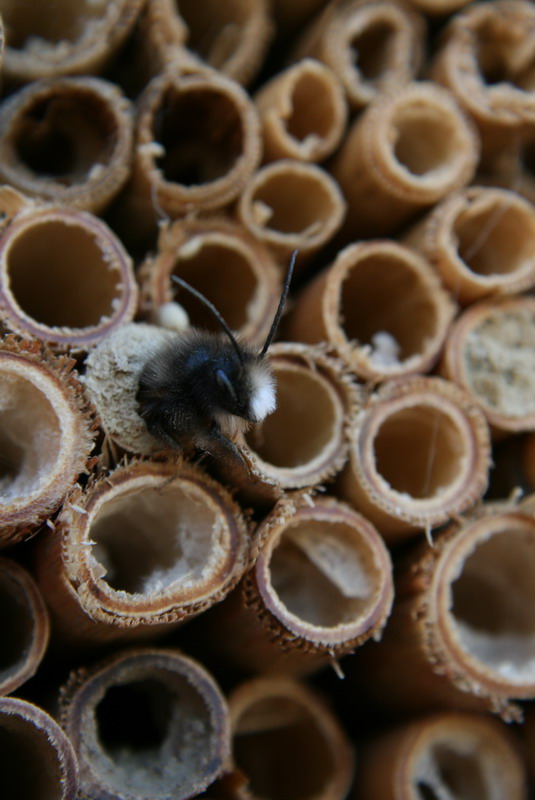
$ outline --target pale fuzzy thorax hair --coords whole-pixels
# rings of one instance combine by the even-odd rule
[[[275,381],[269,368],[264,363],[260,363],[251,367],[251,384],[252,388],[250,405],[251,417],[257,422],[261,422],[271,413],[275,410],[276,406]]]

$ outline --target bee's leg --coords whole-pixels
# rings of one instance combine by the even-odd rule
[[[250,474],[251,472],[250,467],[242,454],[234,442],[222,433],[218,425],[214,422],[211,426],[209,436],[201,438],[202,440],[197,439],[197,444],[201,449],[206,451],[213,456],[220,457],[228,456],[238,463]]]

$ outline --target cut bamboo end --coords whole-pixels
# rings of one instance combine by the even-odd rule
[[[381,97],[354,122],[331,168],[343,191],[348,203],[348,212],[344,230],[353,240],[360,235],[368,237],[392,233],[419,211],[436,203],[451,192],[466,185],[473,177],[479,157],[478,139],[474,128],[461,111],[450,92],[433,83],[411,83],[394,94]]]
[[[501,797],[511,800],[526,800],[526,781],[525,770],[516,745],[505,725],[487,717],[473,714],[444,712],[408,723],[372,742],[364,752],[357,777],[355,797],[365,797],[371,800],[412,800],[416,797],[452,797],[459,792],[474,792],[480,800],[490,800]]]
[[[463,312],[449,333],[444,352],[442,368],[445,375],[463,387],[482,411],[491,425],[499,431],[523,431],[535,429],[535,402],[532,379],[534,360],[533,354],[535,345],[535,298],[519,296],[481,301]]]
[[[28,572],[15,562],[6,558],[0,558],[0,598],[2,642],[0,664],[0,695],[12,693],[36,673],[46,650],[49,636],[49,619],[47,610],[39,591]]]
[[[95,422],[94,412],[82,393],[82,387],[71,371],[74,363],[64,357],[54,357],[37,342],[22,341],[13,336],[6,336],[0,346],[0,405],[1,409],[0,446],[2,457],[0,492],[0,510],[2,521],[0,532],[0,546],[6,546],[24,538],[55,512],[79,475],[86,470],[88,458],[93,446]]]
[[[59,349],[86,350],[97,343],[116,327],[132,320],[137,306],[137,287],[130,258],[119,240],[103,222],[88,212],[72,211],[62,207],[30,207],[21,212],[5,230],[0,239],[0,315],[8,328],[24,336],[32,336]]]
[[[433,377],[413,377],[386,383],[354,419],[349,461],[340,478],[339,487],[342,496],[368,517],[388,540],[395,542],[418,530],[429,530],[473,506],[481,497],[487,485],[490,460],[490,435],[484,416],[464,390],[448,381]]]
[[[281,259],[288,259],[295,249],[299,249],[299,262],[311,255],[332,239],[342,225],[346,209],[344,198],[335,180],[319,166],[290,159],[282,159],[259,169],[251,179],[241,194],[237,206],[238,218],[248,231],[261,242],[272,248]]]
[[[423,57],[424,26],[422,18],[405,3],[394,0],[387,2],[369,2],[365,0],[354,1],[327,7],[326,11],[315,20],[298,45],[295,54],[298,58],[308,54],[323,62],[333,70],[344,89],[350,104],[355,109],[359,109],[373,101],[381,94],[398,91],[415,77]]]
[[[251,800],[266,798],[298,797],[302,800],[344,800],[350,787],[354,768],[354,758],[350,744],[336,718],[320,697],[298,682],[285,677],[256,678],[240,685],[229,697],[232,759],[234,767],[243,773],[247,782],[246,791]]]
[[[283,158],[291,158],[303,161],[320,162],[332,154],[339,144],[345,131],[347,108],[342,86],[334,73],[319,61],[307,58],[276,76],[262,87],[254,98],[263,128],[264,146],[263,157],[265,162]]]
[[[31,0],[25,3],[8,3],[2,5],[2,17],[9,34],[4,54],[3,70],[6,79],[19,83],[49,77],[73,74],[96,73],[111,59],[134,25],[143,5],[143,0],[113,0],[104,4],[79,0],[62,0],[55,8],[53,14],[43,14],[39,1]]]
[[[289,338],[309,342],[327,341],[332,350],[360,377],[377,381],[396,376],[428,371],[438,357],[456,309],[449,295],[444,291],[431,267],[420,257],[396,242],[376,241],[351,245],[340,251],[333,265],[323,272],[301,293],[285,323],[285,333]]]
[[[12,95],[2,106],[0,114],[0,180],[6,182],[32,197],[37,197],[52,203],[67,204],[72,208],[84,209],[96,213],[102,210],[120,190],[129,176],[133,137],[133,126],[130,104],[118,88],[103,79],[86,78],[59,78],[35,82]]]
[[[169,303],[178,301],[186,312],[192,326],[220,333],[221,328],[208,311],[185,292],[177,292],[171,280],[172,274],[181,277],[215,304],[230,327],[237,335],[250,342],[263,342],[268,334],[278,303],[281,291],[281,279],[278,265],[267,249],[235,223],[221,219],[186,219],[177,221],[161,232],[157,255],[146,259],[138,272],[138,278],[141,282],[141,305],[143,312],[164,325]]]
[[[78,487],[69,495],[55,524],[56,530],[42,540],[36,572],[43,593],[51,610],[56,636],[85,646],[115,638],[154,635],[220,601],[238,582],[249,562],[247,527],[240,510],[225,489],[197,468],[174,459],[136,462],[116,468],[110,475],[82,490]]]
[[[514,192],[504,189],[472,187],[443,201],[405,237],[405,242],[423,254],[439,272],[442,280],[460,303],[468,304],[489,295],[510,294],[530,289],[535,284],[535,207]]]
[[[6,800],[16,800],[23,797],[35,800],[76,800],[78,786],[78,772],[76,758],[71,744],[57,723],[46,713],[35,705],[20,699],[0,697],[0,735],[2,742],[2,797]]]
[[[118,653],[89,671],[83,670],[73,673],[62,691],[61,724],[71,740],[79,762],[81,796],[88,799],[123,797],[132,800],[153,800],[157,797],[184,800],[196,796],[218,777],[228,756],[230,739],[227,706],[218,686],[202,665],[175,650],[140,649]]]

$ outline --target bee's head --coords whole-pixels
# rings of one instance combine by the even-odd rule
[[[262,422],[266,416],[274,411],[276,406],[275,383],[269,364],[266,358],[244,353],[242,363],[236,357],[223,359],[216,365],[213,373],[218,404],[229,413],[242,418],[250,422]]]

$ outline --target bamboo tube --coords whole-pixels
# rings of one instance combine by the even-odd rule
[[[390,612],[392,597],[391,563],[387,549],[373,525],[358,513],[331,498],[315,499],[311,502],[280,501],[254,535],[260,547],[256,562],[242,583],[241,592],[235,592],[203,619],[190,626],[190,635],[219,663],[230,663],[243,669],[265,673],[306,674],[324,666],[345,653],[352,651],[371,637],[378,638]]]
[[[2,646],[0,650],[0,695],[8,694],[14,691],[35,674],[47,648],[49,635],[49,619],[47,610],[39,591],[29,573],[12,559],[0,558],[0,629],[2,633]]]
[[[404,238],[405,243],[417,250],[439,271],[442,281],[461,304],[469,304],[488,295],[509,294],[527,290],[535,284],[535,207],[514,192],[497,188],[471,187],[444,200]]]
[[[229,753],[229,723],[226,703],[216,683],[201,665],[177,651],[158,649],[123,650],[89,670],[82,669],[72,673],[61,695],[61,724],[71,740],[79,762],[80,796],[87,800],[185,800],[199,794],[218,776]]]
[[[263,160],[267,162],[282,158],[291,158],[309,162],[321,162],[337,148],[344,134],[347,117],[347,107],[342,87],[334,72],[320,62],[309,58],[305,58],[264,84],[254,98],[262,122],[264,147]]]
[[[130,258],[119,240],[103,222],[88,212],[72,210],[59,206],[37,206],[29,203],[6,228],[0,238],[0,316],[7,328],[25,336],[32,336],[62,350],[83,351],[97,343],[116,327],[133,319],[137,303],[137,288]]]
[[[453,13],[473,1],[471,0],[410,0],[410,4],[421,12],[431,16],[448,15]]]
[[[479,153],[478,141],[474,128],[464,116],[450,93],[433,83],[411,83],[394,94],[381,97],[354,122],[330,169],[340,185],[348,203],[348,211],[343,232],[353,240],[360,236],[371,237],[395,232],[418,212],[429,207],[470,181],[476,169]]]
[[[294,0],[290,3],[285,0],[272,0],[271,6],[276,28],[278,34],[285,36],[292,34],[301,29],[314,15],[320,11],[322,7],[326,6],[329,0]]]
[[[353,421],[349,461],[339,480],[339,493],[373,522],[388,541],[395,543],[423,529],[427,532],[473,506],[480,498],[486,488],[491,454],[488,428],[483,415],[463,390],[440,377],[415,377],[385,383]]]
[[[402,245],[392,241],[382,240],[351,245],[339,252],[335,262],[305,287],[287,318],[284,331],[288,338],[312,343],[326,341],[335,354],[360,377],[376,381],[395,376],[428,371],[437,359],[455,311],[454,304],[441,286],[431,267],[421,258]]]
[[[259,169],[245,187],[237,203],[237,214],[239,220],[251,234],[264,244],[270,247],[280,260],[288,260],[292,252],[298,249],[300,264],[333,238],[342,224],[346,209],[346,205],[339,187],[329,174],[316,165],[304,163],[290,159],[282,159]]]
[[[127,463],[82,490],[77,486],[68,497],[52,531],[41,537],[35,569],[38,582],[50,609],[56,640],[68,640],[72,646],[88,647],[104,641],[155,636],[221,600],[239,580],[248,565],[249,549],[246,524],[240,511],[227,491],[199,469],[175,459]]]
[[[513,700],[531,698],[535,691],[535,642],[533,608],[535,598],[533,576],[535,565],[535,521],[532,516],[516,511],[495,511],[492,507],[481,516],[450,526],[446,534],[437,538],[434,547],[421,547],[399,571],[399,579],[396,583],[396,602],[381,642],[363,650],[358,663],[359,689],[381,706],[387,705],[391,713],[394,709],[449,708],[495,711],[507,721],[521,718],[521,712]]]
[[[454,17],[445,33],[443,43],[433,61],[431,72],[432,78],[450,89],[462,107],[475,121],[480,132],[483,156],[487,158],[513,142],[532,137],[535,130],[535,75],[533,69],[533,60],[535,53],[535,9],[532,3],[521,0],[500,0],[492,3],[475,3]]]
[[[143,4],[143,0],[114,0],[104,3],[93,0],[56,0],[52,13],[42,13],[41,0],[18,0],[14,2],[1,2],[0,8],[6,30],[7,43],[4,54],[3,71],[7,80],[19,83],[42,78],[73,74],[96,73],[108,62],[127,36],[135,23]]]
[[[229,696],[232,761],[233,765],[244,774],[247,783],[243,797],[252,800],[294,800],[297,796],[302,800],[344,800],[350,787],[354,768],[354,758],[350,744],[336,718],[321,697],[296,681],[283,676],[255,679],[242,683]]]
[[[449,334],[443,355],[442,368],[444,374],[464,388],[485,415],[492,427],[498,431],[523,431],[535,429],[535,401],[533,394],[532,378],[534,362],[533,349],[535,345],[535,298],[518,296],[484,300],[465,310],[458,319]]]
[[[328,4],[325,10],[312,24],[298,43],[293,57],[313,56],[323,62],[334,71],[345,91],[349,102],[353,109],[360,109],[384,94],[398,92],[417,75],[423,56],[424,25],[421,16],[402,0],[373,0],[349,0],[345,2]]]
[[[51,202],[98,213],[109,203],[122,187],[129,176],[133,137],[133,125],[130,103],[114,85],[101,79],[86,78],[58,78],[35,82],[15,93],[3,103],[0,112],[0,180],[8,183],[30,196]]]
[[[4,336],[0,344],[0,443],[1,465],[0,500],[0,547],[12,544],[26,537],[54,513],[80,473],[86,471],[94,437],[94,413],[82,391],[82,387],[72,371],[74,362],[64,357],[54,357],[39,342],[20,340],[13,336]]]
[[[440,713],[407,723],[371,743],[364,752],[357,775],[355,797],[385,800],[413,800],[417,798],[433,798],[476,797],[480,800],[492,800],[502,798],[509,800],[525,800],[527,796],[525,771],[516,744],[504,724],[484,716],[464,713]]]
[[[76,758],[71,744],[57,723],[45,712],[33,704],[17,698],[1,697],[0,702],[0,737],[2,744],[0,762],[2,769],[2,800],[19,800],[23,798],[32,798],[32,800],[76,800],[78,785],[78,772]]]
[[[220,219],[197,219],[185,218],[177,221],[161,231],[156,255],[146,258],[137,275],[141,285],[141,309],[152,319],[163,325],[177,311],[174,299],[176,290],[170,279],[173,274],[184,279],[214,303],[232,330],[242,338],[250,342],[263,342],[269,331],[278,303],[281,291],[280,271],[270,252],[239,226],[228,220]],[[180,305],[185,309],[192,326],[219,332],[221,328],[204,308],[184,292],[179,292]],[[232,292],[228,292],[228,286],[232,286]]]

